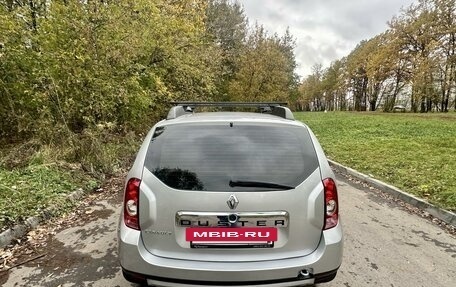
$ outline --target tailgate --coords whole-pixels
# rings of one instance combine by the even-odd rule
[[[140,223],[143,242],[149,252],[157,256],[180,259],[211,261],[251,261],[280,259],[307,255],[317,248],[321,235],[324,215],[323,190],[319,169],[315,170],[302,184],[291,190],[260,192],[235,192],[185,191],[173,189],[165,185],[148,170],[144,169],[140,198]],[[237,203],[236,209],[231,209],[229,202],[235,196]]]

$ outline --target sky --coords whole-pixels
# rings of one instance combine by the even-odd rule
[[[368,39],[388,29],[387,22],[395,15],[399,14],[401,7],[408,7],[415,0],[238,0],[242,5],[251,25],[257,22],[265,27],[268,32],[283,35],[288,27],[296,40],[295,54],[298,65],[297,73],[302,77],[310,74],[312,66],[317,63],[322,64],[324,68],[328,67],[332,61],[339,59],[349,54],[361,40]]]

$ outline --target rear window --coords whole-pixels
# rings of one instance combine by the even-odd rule
[[[279,125],[252,125],[229,122],[225,124],[211,124],[203,125],[199,124],[173,125],[162,127],[157,127],[149,145],[145,163],[145,167],[169,187],[182,190],[233,191],[259,191],[278,190],[273,187],[256,186],[252,187],[238,186],[230,186],[230,182],[248,181],[263,182],[286,186],[295,187],[304,181],[318,166],[316,154],[307,129],[302,127]]]

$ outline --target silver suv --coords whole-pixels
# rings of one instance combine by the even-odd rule
[[[123,208],[118,227],[119,256],[124,276],[128,281],[155,286],[300,286],[330,281],[335,277],[342,260],[343,237],[339,214],[337,189],[334,177],[321,147],[311,130],[301,122],[295,121],[290,110],[277,103],[203,103],[181,102],[172,107],[166,120],[160,121],[148,133],[126,178]],[[199,106],[256,106],[262,112],[193,112]]]

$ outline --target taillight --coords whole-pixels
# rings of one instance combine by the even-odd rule
[[[127,226],[133,229],[140,230],[139,223],[139,193],[140,193],[139,189],[141,180],[136,178],[132,178],[128,180],[126,187],[124,202],[124,221]]]
[[[324,230],[332,228],[336,226],[338,222],[338,212],[339,214],[337,189],[336,184],[333,179],[327,178],[323,180],[325,200],[325,219]]]

